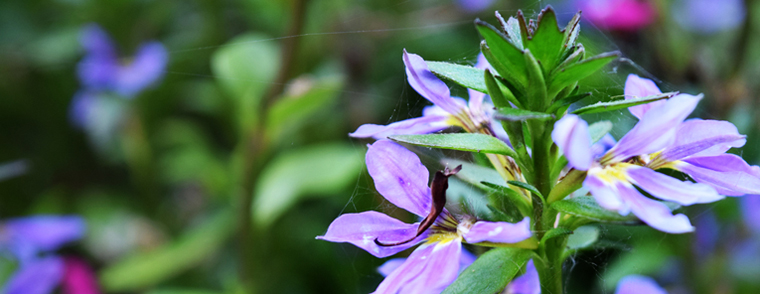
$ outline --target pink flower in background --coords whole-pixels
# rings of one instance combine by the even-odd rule
[[[648,1],[642,0],[580,0],[576,2],[576,7],[582,11],[584,18],[596,25],[607,30],[634,31],[642,28],[648,25],[654,21],[657,12],[653,4]]]
[[[75,257],[67,257],[65,260],[65,273],[61,285],[63,294],[101,294],[98,288],[97,279],[94,273],[88,264],[84,261]]]

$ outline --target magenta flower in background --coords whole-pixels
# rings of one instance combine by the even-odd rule
[[[673,17],[679,25],[688,30],[699,33],[706,34],[721,32],[737,28],[745,19],[747,15],[745,5],[743,0],[722,0],[718,1],[712,0],[679,0],[674,2],[671,10]]]
[[[651,294],[667,294],[667,292],[662,288],[651,278],[645,276],[635,275],[629,275],[620,280],[617,287],[615,294],[640,294],[644,293]]]
[[[65,263],[63,258],[48,253],[56,250],[65,244],[83,238],[86,226],[84,220],[79,217],[71,216],[37,216],[24,218],[12,219],[0,224],[0,251],[10,252],[17,260],[19,265],[17,270],[11,276],[2,289],[2,293],[11,294],[43,294],[52,293],[53,289],[60,283],[65,273]]]
[[[385,269],[379,271],[389,274],[378,287],[375,293],[439,293],[456,279],[459,272],[462,258],[462,242],[475,243],[483,242],[502,243],[516,243],[532,237],[529,218],[515,224],[502,222],[475,221],[473,217],[465,216],[458,218],[443,208],[430,228],[421,227],[420,223],[408,224],[381,213],[373,211],[345,214],[339,217],[330,225],[326,234],[316,238],[333,242],[345,242],[350,243],[380,258],[387,257],[421,243],[404,262],[395,261]],[[422,217],[427,216],[438,203],[433,203],[431,190],[428,186],[428,171],[415,154],[400,145],[388,140],[380,140],[369,146],[366,158],[366,163],[370,175],[374,180],[377,191],[389,201],[397,206]]]
[[[630,31],[638,30],[652,23],[655,19],[657,12],[653,4],[645,0],[576,0],[576,7],[581,10],[585,19],[598,26],[607,30]]]
[[[469,89],[469,101],[456,97],[452,97],[448,86],[430,71],[425,61],[419,56],[415,54],[408,54],[405,50],[403,56],[409,84],[422,96],[435,105],[424,108],[422,117],[408,119],[387,125],[365,124],[349,135],[356,138],[368,138],[383,139],[390,135],[421,134],[431,133],[443,130],[450,127],[460,127],[469,132],[482,132],[494,135],[503,140],[508,140],[506,134],[500,126],[491,127],[495,123],[492,118],[493,107],[490,103],[484,102],[485,94]],[[484,58],[479,58],[476,67],[481,68],[490,67]]]
[[[65,257],[65,273],[62,280],[61,287],[63,294],[99,294],[100,292],[97,282],[97,278],[88,264],[84,261],[75,257]]]

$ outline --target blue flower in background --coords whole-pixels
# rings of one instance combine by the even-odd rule
[[[677,23],[686,29],[692,31],[705,34],[713,33],[730,30],[739,26],[746,18],[746,10],[743,0],[723,0],[719,1],[711,0],[682,0],[674,2],[672,12]]]
[[[645,276],[635,275],[630,275],[621,279],[616,290],[615,294],[639,294],[643,293],[652,294],[667,294],[667,292],[663,289],[651,278]]]
[[[468,12],[473,13],[479,12],[484,10],[490,7],[494,2],[494,0],[456,0],[458,6]]]
[[[2,293],[9,294],[44,294],[51,293],[60,282],[65,274],[65,262],[63,258],[52,254],[45,254],[56,250],[65,244],[83,238],[86,228],[86,224],[82,218],[74,216],[36,216],[32,217],[12,219],[0,224],[0,254],[9,254],[18,262],[18,269],[11,276],[2,289]]]
[[[168,52],[161,43],[154,41],[143,44],[138,48],[134,57],[130,59],[123,59],[119,57],[114,43],[105,31],[99,26],[95,24],[90,24],[83,29],[80,38],[80,42],[86,54],[77,67],[77,74],[83,88],[74,97],[70,110],[70,116],[73,123],[78,127],[87,128],[91,125],[113,125],[113,118],[118,116],[118,103],[110,102],[103,96],[114,94],[122,98],[131,99],[150,86],[156,83],[163,77],[168,61]]]

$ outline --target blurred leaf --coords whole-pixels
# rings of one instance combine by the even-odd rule
[[[584,60],[580,62],[569,65],[565,67],[558,67],[551,75],[550,81],[548,84],[550,97],[557,93],[562,89],[588,76],[601,69],[609,63],[620,56],[620,52],[608,52]]]
[[[39,68],[44,69],[50,68],[59,69],[61,64],[74,61],[82,48],[79,41],[80,31],[80,27],[67,27],[49,32],[29,44],[26,51],[30,59],[34,61]]]
[[[542,244],[551,239],[562,236],[573,234],[573,231],[569,229],[561,227],[560,227],[549,230],[544,236],[543,236],[540,242]]]
[[[639,221],[632,213],[624,217],[616,212],[605,209],[598,205],[592,196],[581,196],[558,201],[551,204],[552,208],[553,208],[560,212],[601,222],[616,223],[635,223]]]
[[[600,102],[574,110],[572,113],[577,114],[585,114],[612,111],[626,108],[649,103],[661,100],[670,98],[678,94],[677,92],[669,92],[656,95],[632,99],[628,99],[608,102]]]
[[[413,135],[397,135],[389,136],[389,138],[397,142],[433,148],[446,149],[474,152],[478,152],[507,155],[512,157],[516,157],[514,151],[505,143],[499,139],[489,135],[473,133],[450,133],[448,134],[435,134]]]
[[[339,75],[335,75],[319,79],[302,78],[296,79],[289,91],[274,104],[269,111],[267,121],[267,132],[276,140],[289,130],[304,124],[317,112],[324,109],[339,97],[339,93],[343,86],[343,77]]]
[[[249,33],[234,38],[214,53],[211,58],[211,68],[215,77],[235,103],[241,128],[249,128],[254,127],[258,113],[259,103],[266,92],[270,87],[280,67],[280,53],[277,45],[266,36],[261,34]]]
[[[150,287],[175,276],[194,267],[207,258],[220,247],[231,234],[234,228],[233,215],[228,209],[215,214],[197,227],[192,229],[172,243],[167,244],[149,252],[136,254],[107,267],[100,272],[100,281],[105,290],[116,292],[136,291]]]
[[[662,246],[662,239],[650,242],[646,242],[633,247],[633,249],[621,255],[609,265],[607,269],[602,276],[601,280],[605,289],[614,289],[620,280],[624,277],[632,274],[649,275],[659,272],[664,264],[668,262],[670,253],[666,246]]]
[[[499,120],[516,121],[522,121],[529,120],[533,119],[543,121],[550,119],[554,116],[546,113],[537,112],[521,109],[508,107],[504,107],[498,109],[496,113],[494,114],[494,118]]]
[[[485,71],[474,67],[442,62],[428,61],[427,64],[429,68],[432,72],[440,77],[454,82],[464,87],[485,93],[487,93],[487,90],[485,82],[483,78]]]
[[[477,294],[486,293],[501,293],[512,278],[519,273],[520,269],[524,266],[531,257],[533,253],[529,250],[510,248],[497,248],[489,251],[480,256],[473,264],[466,268],[452,284],[443,291],[444,294],[465,293],[473,293]]]
[[[573,231],[569,238],[568,237],[567,247],[572,250],[577,250],[587,248],[594,244],[599,238],[600,234],[599,229],[595,226],[581,226]]]
[[[599,121],[589,125],[588,129],[591,140],[592,143],[596,143],[612,130],[613,124],[609,121]]]
[[[220,294],[223,292],[212,291],[208,290],[190,289],[156,289],[148,292],[145,294]]]
[[[363,166],[364,153],[362,149],[343,143],[326,143],[286,151],[280,154],[269,163],[262,173],[258,181],[253,207],[253,216],[257,224],[262,227],[267,227],[301,198],[306,196],[329,195],[339,192],[354,183]]]

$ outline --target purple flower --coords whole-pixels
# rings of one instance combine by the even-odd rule
[[[158,42],[151,42],[143,44],[139,47],[133,59],[127,63],[120,60],[113,42],[105,31],[96,24],[90,24],[83,29],[80,40],[86,54],[83,60],[78,64],[78,76],[85,89],[97,91],[112,91],[126,98],[131,98],[163,77],[168,59],[168,53],[162,44]]]
[[[760,235],[760,195],[748,195],[741,199],[741,206],[744,222],[747,227],[756,235]]]
[[[65,244],[82,238],[85,230],[85,223],[81,218],[73,216],[37,216],[25,218],[11,219],[0,225],[0,251],[7,251],[13,254],[18,260],[19,268],[9,279],[3,289],[2,293],[13,294],[44,294],[51,293],[61,280],[65,270],[63,259],[55,255],[39,256],[44,253],[56,250]]]
[[[494,0],[456,0],[458,6],[468,12],[474,13],[482,11],[490,7],[494,2]]]
[[[516,278],[511,281],[507,286],[503,294],[540,294],[541,290],[539,276],[534,264],[534,260],[530,260],[526,265],[526,271],[523,275]]]
[[[653,294],[667,294],[667,292],[663,289],[651,278],[643,276],[637,275],[630,275],[621,279],[616,290],[615,294],[638,294],[642,293]]]
[[[494,123],[491,117],[494,108],[490,103],[484,102],[485,94],[472,90],[468,90],[470,98],[467,104],[463,99],[450,96],[449,87],[429,70],[425,61],[419,56],[415,54],[408,54],[405,50],[403,56],[409,84],[421,95],[435,105],[424,108],[422,117],[414,118],[392,123],[386,126],[371,124],[364,124],[349,136],[357,138],[368,138],[383,139],[391,135],[414,134],[423,134],[436,132],[451,127],[460,127],[469,132],[474,133],[479,132],[497,136],[503,140],[507,140],[506,134],[498,124],[493,128]],[[484,59],[479,58],[479,62],[475,67],[482,68],[490,67]]]
[[[674,2],[672,10],[674,18],[679,25],[688,30],[700,33],[707,34],[730,30],[739,26],[746,19],[746,9],[743,0],[724,0],[720,1],[708,0],[681,0]]]
[[[441,206],[441,193],[445,194],[445,173],[437,172],[432,189],[427,186],[429,173],[414,153],[389,140],[380,140],[369,146],[366,158],[367,167],[370,175],[374,180],[377,191],[389,201],[397,206],[422,217],[428,216],[422,223],[434,220],[433,226],[426,227],[419,223],[408,224],[381,213],[373,211],[340,215],[330,226],[326,234],[316,238],[333,242],[347,242],[365,250],[376,257],[387,257],[421,243],[405,261],[392,270],[380,270],[389,274],[378,287],[375,293],[438,293],[455,280],[460,269],[460,261],[462,257],[462,242],[473,243],[487,242],[494,243],[515,243],[531,238],[529,217],[516,224],[501,222],[476,221],[471,217],[457,218]],[[427,213],[436,211],[440,206],[439,215]]]
[[[631,131],[601,156],[596,155],[590,145],[587,124],[575,115],[570,114],[557,121],[551,137],[563,152],[571,166],[580,170],[587,170],[587,176],[582,185],[589,189],[599,205],[624,215],[632,213],[649,225],[664,232],[675,233],[691,232],[693,228],[684,214],[673,215],[666,205],[642,195],[636,188],[640,188],[655,197],[685,205],[712,202],[723,198],[710,185],[679,180],[657,172],[651,167],[643,163],[654,154],[658,154],[673,148],[680,124],[696,106],[700,98],[689,95],[681,94],[670,99],[661,105],[649,109]],[[711,143],[688,152],[683,152],[684,157],[712,148]]]
[[[628,31],[633,31],[638,30],[648,25],[654,21],[657,13],[655,8],[649,1],[631,0],[576,0],[576,6],[582,11],[585,18],[594,24],[609,30]]]

